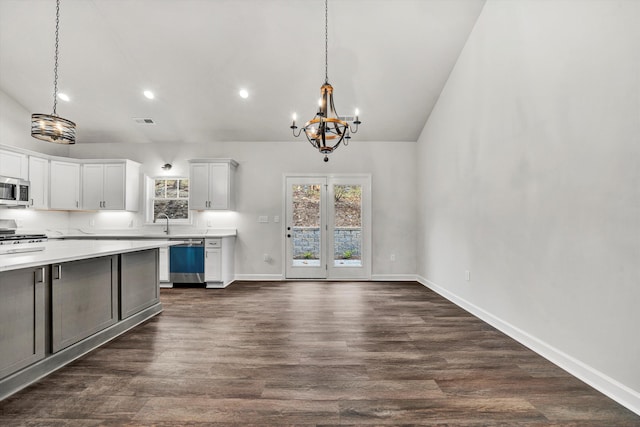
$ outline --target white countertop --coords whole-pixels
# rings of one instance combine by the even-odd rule
[[[26,243],[18,245],[8,245],[0,246],[0,249],[38,247],[44,247],[44,250],[13,254],[0,254],[0,272],[43,265],[73,261],[77,260],[156,248],[169,246],[180,243],[165,240],[146,239],[148,240],[51,240],[47,242],[35,243]]]
[[[62,231],[54,230],[50,230],[46,232],[49,239],[147,239],[170,239],[193,238],[209,238],[234,237],[238,234],[236,229],[206,229],[186,230],[182,229],[170,230],[168,235],[161,231],[154,231],[135,229],[121,229],[117,230],[109,229],[72,229]]]

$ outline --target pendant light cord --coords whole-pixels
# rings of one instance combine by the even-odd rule
[[[328,83],[328,0],[325,0],[325,83]]]
[[[59,26],[60,4],[60,0],[57,0],[56,5],[56,17],[55,40],[55,51],[54,74],[54,97],[53,112],[53,116],[57,116],[56,110],[57,108],[57,91],[58,69],[58,64],[59,42]]]

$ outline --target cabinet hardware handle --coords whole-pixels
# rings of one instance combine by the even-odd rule
[[[53,266],[53,269],[56,274],[53,278],[53,280],[60,280],[61,278],[61,264],[58,264]]]
[[[79,201],[76,201],[76,206],[78,209],[79,205]]]
[[[36,284],[41,283],[43,283],[45,280],[45,267],[40,267],[40,268],[36,270],[36,275],[35,282]],[[37,274],[39,270],[40,276],[39,278]]]
[[[287,238],[291,238],[291,234],[287,234]]]
[[[30,200],[30,205],[33,206],[34,204],[34,200],[32,197]]]

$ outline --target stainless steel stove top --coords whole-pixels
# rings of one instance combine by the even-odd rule
[[[46,242],[48,237],[44,234],[15,234],[11,233],[5,234],[0,233],[0,245],[9,245],[27,243],[33,243]]]

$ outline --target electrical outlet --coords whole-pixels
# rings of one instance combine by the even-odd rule
[[[391,262],[395,262],[396,260],[396,256],[395,254],[391,254],[390,256],[390,260]]]
[[[470,281],[470,272],[471,271],[467,270],[465,272],[465,277],[466,281]]]
[[[207,220],[207,227],[211,227],[212,226],[212,222],[211,220]]]
[[[93,227],[95,226],[95,220],[93,219],[91,219],[89,223],[90,226]]]
[[[270,257],[269,255],[265,253],[264,255],[263,253],[263,261],[268,263],[270,261]]]

